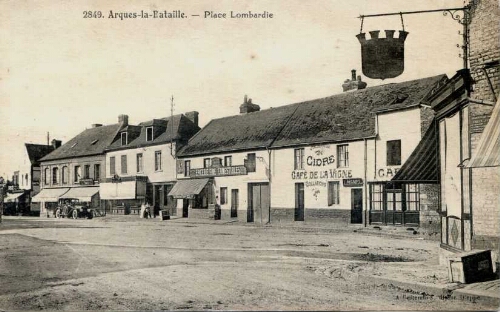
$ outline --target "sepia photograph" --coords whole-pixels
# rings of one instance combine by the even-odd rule
[[[0,311],[210,311],[498,311],[500,307],[500,4],[499,0],[308,0],[133,0],[0,0]]]

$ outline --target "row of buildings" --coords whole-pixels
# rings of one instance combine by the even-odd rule
[[[500,214],[499,132],[500,127],[497,98],[500,80],[499,30],[493,26],[500,15],[496,1],[478,1],[470,27],[470,68],[458,71],[452,78],[443,75],[367,88],[356,72],[342,85],[345,92],[324,98],[262,110],[245,96],[243,103],[235,107],[240,114],[212,120],[200,130],[198,123],[198,112],[192,112],[130,125],[127,115],[120,115],[117,123],[110,125],[95,124],[61,146],[55,141],[53,146],[46,146],[47,154],[35,160],[37,169],[19,175],[20,181],[38,181],[41,190],[30,200],[39,206],[41,216],[51,216],[60,201],[78,199],[107,213],[138,214],[140,204],[148,201],[157,211],[164,210],[177,217],[231,219],[255,223],[318,222],[371,225],[396,225],[419,226],[440,235],[443,253],[480,248],[492,249],[497,258]]]

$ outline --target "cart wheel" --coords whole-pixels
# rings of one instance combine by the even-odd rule
[[[56,218],[61,218],[61,211],[62,210],[58,209],[56,211],[55,217],[56,215]]]
[[[73,209],[72,216],[73,219],[77,219],[78,217],[78,212],[76,209],[74,211]]]

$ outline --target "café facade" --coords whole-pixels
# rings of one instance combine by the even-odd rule
[[[421,211],[435,209],[434,198],[426,193],[435,193],[436,185],[429,186],[430,191],[418,183],[409,185],[395,184],[391,180],[418,144],[433,120],[433,111],[423,103],[430,89],[448,79],[445,75],[404,82],[348,91],[330,97],[263,110],[246,98],[240,108],[240,114],[213,120],[192,138],[178,153],[177,166],[177,183],[169,194],[177,200],[177,211],[188,217],[220,217],[226,219],[236,218],[241,221],[262,223],[309,222],[339,222],[348,224],[419,225]]]

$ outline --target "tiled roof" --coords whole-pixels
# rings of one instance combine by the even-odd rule
[[[231,116],[212,120],[190,140],[177,154],[183,156],[239,150],[258,148],[264,148],[270,145],[277,136],[295,110],[300,105],[289,105],[246,114]]]
[[[120,124],[115,124],[109,125],[87,129],[82,132],[46,156],[41,159],[43,161],[68,158],[95,155],[104,153],[105,148],[114,140],[121,126]]]
[[[51,145],[37,144],[33,144],[27,143],[25,144],[28,156],[32,165],[38,165],[38,160],[43,157],[45,156],[54,150],[54,147]]]
[[[189,156],[238,150],[242,150],[271,147],[279,147],[326,142],[344,141],[371,137],[375,135],[375,111],[401,109],[419,105],[434,85],[446,78],[446,74],[432,77],[372,87],[366,89],[343,93],[325,98],[293,104],[246,114],[237,115],[213,120],[193,137],[179,152],[178,156]]]
[[[141,123],[137,126],[128,126],[127,130],[129,133],[129,140],[127,145],[122,146],[119,136],[105,149],[107,150],[116,150],[128,148],[133,148],[151,145],[155,145],[172,141],[178,141],[185,142],[201,129],[192,122],[192,121],[182,114],[169,117],[159,119],[155,119]],[[146,128],[152,126],[155,134],[153,141],[146,141]],[[122,129],[121,132],[126,129]],[[171,119],[173,120],[171,124]]]

